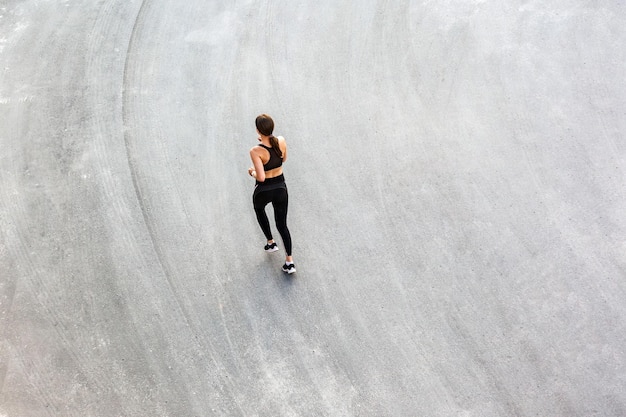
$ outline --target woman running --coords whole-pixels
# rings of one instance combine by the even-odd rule
[[[289,274],[296,272],[291,252],[292,248],[291,236],[287,225],[288,193],[282,170],[282,164],[287,158],[287,146],[284,138],[273,136],[274,122],[268,114],[261,114],[256,119],[256,128],[259,135],[258,140],[262,143],[250,149],[250,155],[253,165],[248,170],[249,175],[257,179],[253,195],[253,204],[258,222],[267,240],[265,247],[265,252],[273,252],[279,249],[273,238],[268,218],[265,211],[265,206],[271,202],[273,207],[276,226],[281,236],[286,252],[286,261],[281,270]]]

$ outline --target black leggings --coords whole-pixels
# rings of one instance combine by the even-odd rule
[[[253,202],[254,208],[258,222],[267,240],[273,239],[268,218],[265,211],[265,206],[271,202],[274,210],[274,215],[276,226],[280,234],[284,244],[287,256],[291,256],[292,246],[291,238],[289,230],[287,226],[288,196],[287,188],[280,188],[265,190],[256,190],[253,196]]]

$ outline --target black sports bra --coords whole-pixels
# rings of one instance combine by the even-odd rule
[[[257,145],[260,146],[267,150],[268,150],[270,157],[267,163],[263,165],[264,169],[264,171],[268,171],[279,167],[282,166],[282,159],[278,154],[276,150],[272,147],[268,147],[262,144]]]

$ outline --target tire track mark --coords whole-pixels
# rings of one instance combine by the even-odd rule
[[[8,364],[4,362],[0,363],[0,392],[4,392],[6,377],[8,369]],[[4,341],[0,346],[1,351],[6,351],[6,348],[4,347],[5,343]]]
[[[122,96],[124,63],[120,58],[129,39],[130,24],[134,24],[132,16],[139,11],[135,0],[121,9],[116,2],[106,2],[100,6],[88,42],[89,59],[86,63],[86,78],[97,80],[90,98],[94,116],[89,119],[90,128],[95,134],[91,144],[93,173],[100,197],[101,203],[108,207],[102,214],[104,223],[114,224],[113,230],[121,230],[119,236],[109,228],[108,239],[115,238],[124,249],[136,247],[138,242],[132,231],[135,223],[130,208],[128,194],[119,191],[125,189],[119,176],[115,174],[119,171],[117,155],[125,155],[119,143],[121,134]],[[136,376],[123,367],[122,363],[127,363],[127,355],[132,355],[136,361],[148,361],[141,336],[144,334],[136,321],[132,319],[132,312],[126,304],[120,301],[124,293],[132,297],[133,292],[120,283],[116,273],[106,277],[107,296],[122,314],[123,326],[132,336],[127,339],[132,346],[119,349],[112,344],[102,349],[102,355],[95,360],[91,358],[89,363],[91,370],[86,375],[92,384],[96,379],[102,386],[98,391],[107,394],[107,398],[116,404],[115,412],[120,415],[129,415],[137,412],[136,405],[123,400],[128,394],[126,387],[130,386],[133,391],[141,389],[141,382],[148,386],[156,384],[152,374],[139,382]],[[106,341],[115,340],[124,331],[119,326],[112,332],[106,328],[94,334],[90,333],[87,337],[103,337]],[[100,374],[103,363],[110,369],[105,378]],[[84,278],[85,282],[98,278],[94,273]],[[101,405],[88,405],[93,410],[99,410]],[[148,262],[142,259],[143,268],[147,268]],[[123,157],[119,164],[124,169]],[[103,102],[111,105],[104,107]]]
[[[11,356],[17,358],[17,366],[20,370],[20,375],[24,375],[25,378],[30,386],[37,391],[40,409],[45,411],[46,415],[53,417],[59,415],[60,410],[56,402],[49,393],[49,387],[52,386],[54,381],[49,380],[42,383],[42,375],[37,372],[32,372],[33,369],[39,369],[46,368],[47,365],[35,359],[29,361],[22,355],[15,353]]]
[[[275,33],[276,29],[269,30],[274,27],[274,18],[275,14],[272,0],[267,1],[265,21],[265,43],[267,47],[267,58],[269,70],[270,83],[274,92],[283,91],[277,80],[283,78],[277,75],[276,60]],[[284,101],[281,94],[273,94],[273,101],[277,104],[277,108],[280,114],[285,114],[285,108]]]
[[[122,118],[124,134],[124,141],[126,156],[136,199],[140,208],[144,224],[148,233],[151,245],[156,256],[159,268],[162,272],[172,293],[178,309],[191,332],[198,352],[206,352],[208,346],[208,354],[215,370],[222,374],[215,377],[222,383],[219,387],[214,387],[234,401],[236,406],[242,414],[246,416],[246,411],[242,408],[239,398],[235,395],[237,391],[233,381],[222,376],[228,374],[224,366],[215,355],[216,349],[214,344],[198,326],[198,321],[183,297],[174,277],[171,266],[167,263],[167,258],[159,242],[153,221],[150,216],[150,210],[146,202],[140,181],[140,169],[133,155],[134,153],[133,138],[130,131],[131,123],[131,93],[133,85],[132,61],[139,49],[138,41],[142,27],[145,23],[149,2],[145,0],[141,3],[130,37],[126,53],[123,75],[122,102]],[[166,151],[160,148],[166,161],[168,173],[176,189],[176,193],[183,208],[185,221],[188,229],[193,230],[192,224],[188,210],[182,197],[179,185],[173,179],[171,163]],[[227,393],[223,393],[222,389],[226,389]],[[204,383],[211,383],[208,379]]]
[[[73,345],[68,335],[68,329],[63,323],[62,317],[52,308],[45,301],[53,291],[46,280],[42,278],[47,273],[35,265],[32,258],[33,253],[28,248],[28,243],[23,234],[16,229],[11,230],[5,230],[6,235],[9,240],[15,242],[15,246],[11,252],[18,265],[25,265],[26,270],[21,281],[27,286],[29,294],[33,294],[33,301],[43,309],[54,334],[59,338],[69,357],[77,364],[84,364],[86,358],[68,347]],[[55,405],[56,403],[48,393],[48,387],[53,386],[55,381],[45,377],[46,373],[39,371],[47,369],[47,364],[37,360],[35,355],[27,357],[24,351],[30,347],[24,341],[23,335],[13,334],[11,338],[19,343],[19,345],[10,342],[11,350],[15,352],[10,357],[15,359],[21,370],[20,375],[24,375],[30,386],[36,390],[40,404],[44,406],[50,416],[54,410],[58,411]],[[18,212],[27,213],[26,208],[17,204]]]
[[[2,365],[1,371],[0,392],[4,392],[4,387],[9,360],[13,359],[12,363],[20,370],[18,375],[22,375],[33,390],[39,404],[43,406],[49,416],[53,416],[53,410],[46,406],[54,403],[46,392],[46,384],[42,383],[43,378],[41,373],[35,370],[40,369],[45,369],[45,365],[29,363],[21,348],[21,336],[7,329],[3,333],[3,338],[5,338],[8,352],[3,355],[8,361]],[[7,310],[8,312],[20,281],[26,284],[31,294],[36,294],[35,287],[45,288],[45,282],[39,278],[39,274],[31,259],[24,236],[18,229],[18,222],[15,218],[10,221],[7,217],[3,222],[2,228],[4,237],[6,241],[6,249],[18,265],[26,265],[26,272],[21,275],[16,270],[13,294]],[[2,212],[27,213],[26,207],[20,203],[19,195],[11,196],[6,193],[6,188],[2,187],[3,197]],[[48,317],[52,317],[52,322],[58,322],[58,318],[52,309],[48,308],[43,302],[37,300],[38,304],[44,309]],[[57,335],[66,343],[64,336],[55,325],[54,328]],[[2,183],[7,183],[3,178]],[[32,281],[37,280],[37,285]],[[20,275],[24,279],[19,279]],[[48,293],[44,289],[44,294]]]
[[[87,380],[96,389],[102,392],[104,385],[99,379],[90,377],[89,365],[91,358],[83,351],[74,349],[77,336],[58,307],[64,303],[63,294],[56,285],[58,281],[50,277],[62,278],[63,272],[60,264],[40,266],[37,250],[44,252],[47,248],[44,243],[54,244],[53,250],[58,249],[57,242],[49,240],[48,235],[35,247],[32,240],[27,215],[33,211],[23,196],[30,196],[29,189],[25,192],[9,192],[24,185],[10,175],[2,175],[2,184],[15,184],[14,187],[2,187],[2,219],[0,219],[4,239],[2,252],[7,252],[7,258],[14,260],[12,270],[3,271],[3,278],[11,279],[8,303],[4,308],[6,312],[11,311],[15,293],[26,293],[32,296],[33,303],[30,308],[39,317],[43,317],[47,334],[45,349],[63,353],[77,368],[77,373],[67,376],[76,382],[78,376]],[[7,362],[13,359],[24,376],[30,385],[36,389],[45,404],[54,408],[55,400],[48,392],[61,377],[57,378],[49,375],[49,364],[32,358],[26,341],[31,332],[18,333],[11,329],[15,326],[7,326],[7,344],[14,354],[7,357]],[[27,177],[24,182],[32,180],[29,176],[28,169],[17,165],[23,155],[5,159],[10,165],[6,172],[19,173]],[[78,72],[60,80],[63,85],[71,83],[80,86],[82,73]],[[16,118],[20,120],[20,114],[28,114],[32,105],[30,101],[20,101],[19,106],[25,106],[24,110],[16,110]],[[36,202],[48,205],[49,201],[44,193],[35,195]],[[3,367],[0,384],[3,390],[8,367]],[[71,60],[74,53],[69,53],[67,59]],[[53,49],[49,55],[55,54]]]

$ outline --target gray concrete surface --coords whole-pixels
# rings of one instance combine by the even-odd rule
[[[299,2],[248,0],[224,2],[156,0],[60,1],[0,0],[0,417],[65,416],[626,416],[626,143],[626,4],[620,0],[427,1]],[[273,115],[291,150],[285,172],[291,196],[289,221],[298,273],[289,279],[279,270],[283,255],[262,252],[263,238],[253,216],[247,150],[256,143],[253,119],[261,111]]]

